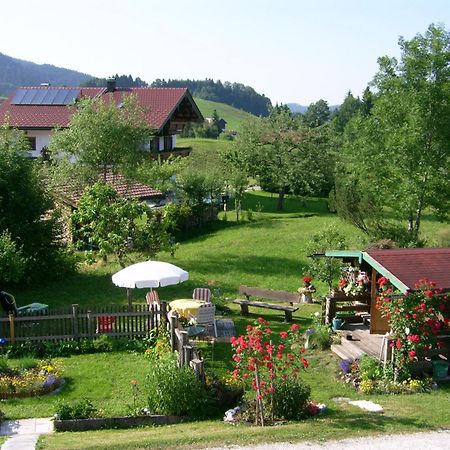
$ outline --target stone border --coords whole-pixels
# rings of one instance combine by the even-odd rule
[[[147,416],[134,416],[122,417],[100,418],[81,419],[69,420],[54,420],[54,425],[55,431],[81,431],[117,428],[128,428],[152,425],[168,425],[188,421],[189,419],[185,417],[158,415],[151,415]]]

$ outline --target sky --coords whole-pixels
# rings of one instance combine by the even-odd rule
[[[0,4],[0,53],[41,64],[46,63],[79,71],[99,77],[108,77],[116,73],[137,76],[150,83],[156,79],[210,79],[242,83],[269,97],[273,103],[298,103],[304,106],[323,98],[331,105],[340,104],[349,90],[359,96],[378,70],[377,58],[384,55],[399,57],[398,36],[410,39],[419,33],[423,34],[431,23],[441,23],[450,31],[450,0],[225,0],[221,1],[201,0],[76,0],[3,0]]]

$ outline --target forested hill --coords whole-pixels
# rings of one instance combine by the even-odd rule
[[[199,80],[164,80],[157,79],[150,85],[153,87],[187,87],[193,96],[198,98],[227,104],[258,116],[268,116],[271,105],[270,99],[258,93],[251,87],[238,83],[215,81],[211,79]]]
[[[0,53],[0,96],[8,96],[19,86],[35,86],[44,83],[49,83],[53,85],[70,86],[77,86],[91,77],[91,76],[77,71],[61,68],[48,64],[37,64],[27,61],[14,58]]]
[[[149,85],[144,81],[139,78],[140,77],[133,78],[132,75],[120,75],[116,74],[110,78],[114,78],[117,86],[122,88],[141,87],[146,87]],[[90,87],[107,87],[108,78],[92,78],[80,84],[83,86]]]

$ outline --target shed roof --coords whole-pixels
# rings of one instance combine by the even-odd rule
[[[450,248],[409,248],[405,249],[376,249],[363,252],[363,259],[384,275],[390,274],[404,286],[398,286],[394,283],[399,289],[406,287],[402,290],[413,290],[419,279],[427,278],[436,283],[438,287],[448,291],[450,288]],[[391,281],[395,281],[389,275],[388,277]]]

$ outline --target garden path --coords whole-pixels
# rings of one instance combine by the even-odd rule
[[[425,449],[432,450],[448,450],[450,439],[450,429],[427,432],[377,436],[369,436],[358,438],[352,438],[336,441],[329,441],[318,443],[313,442],[291,443],[273,443],[239,447],[240,446],[210,448],[209,450],[222,450],[226,448],[231,448],[234,450],[353,450],[357,449],[372,450],[397,450],[401,448],[405,450],[421,450]]]
[[[3,422],[0,427],[0,436],[12,436],[1,446],[1,450],[34,450],[38,439],[41,434],[51,434],[54,430],[53,420],[47,418],[37,418],[33,419],[9,420]]]

